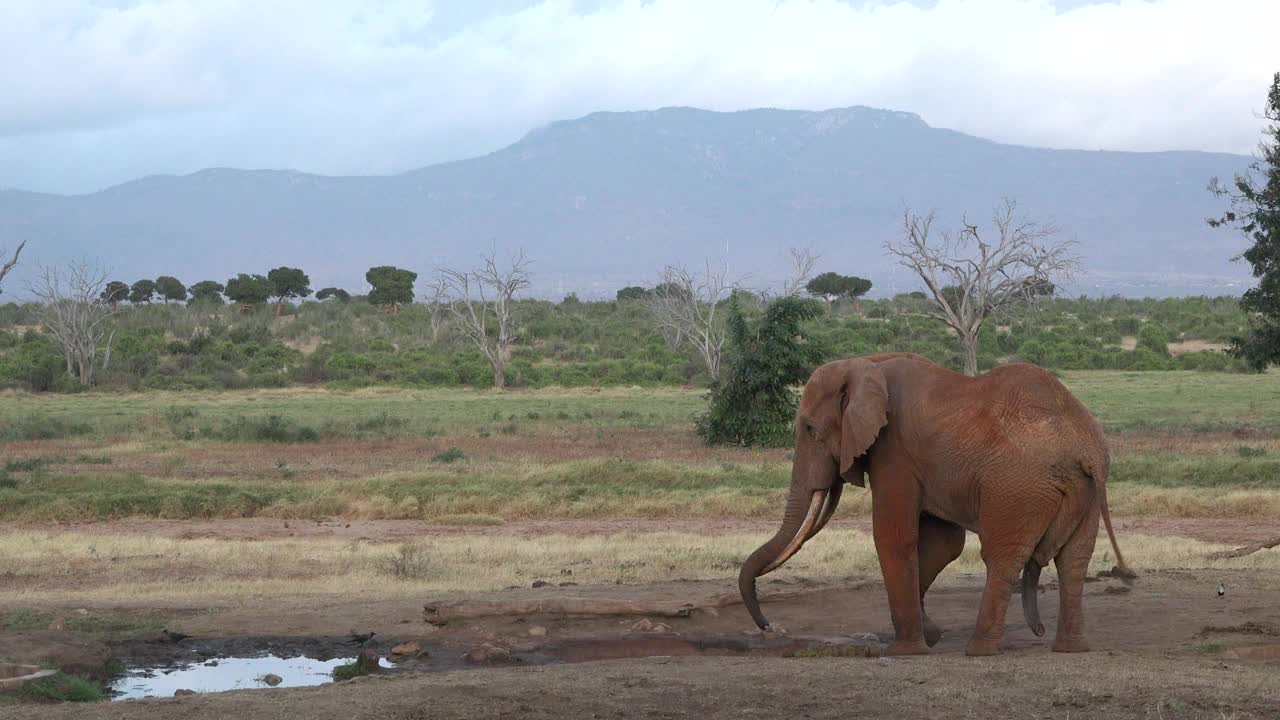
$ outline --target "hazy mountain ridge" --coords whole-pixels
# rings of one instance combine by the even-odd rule
[[[290,171],[210,169],[183,176],[151,176],[86,195],[66,196],[0,190],[0,248],[29,238],[32,264],[81,255],[101,257],[125,280],[173,273],[188,282],[288,264],[308,269],[315,287],[337,283],[361,291],[365,268],[392,263],[427,274],[435,263],[468,264],[491,245],[506,253],[522,246],[534,260],[538,294],[575,290],[584,296],[610,293],[620,285],[652,281],[663,264],[729,257],[732,268],[766,284],[776,277],[787,245],[811,246],[823,254],[823,267],[870,276],[881,290],[915,286],[903,270],[893,270],[881,247],[896,234],[903,205],[937,209],[944,224],[955,225],[962,211],[983,219],[1002,195],[1015,196],[1031,215],[1055,221],[1078,247],[1092,278],[1080,284],[1083,291],[1122,291],[1142,276],[1164,277],[1165,290],[1130,287],[1128,294],[1240,292],[1222,278],[1248,280],[1245,268],[1228,260],[1245,246],[1240,236],[1206,227],[1204,218],[1222,211],[1222,203],[1204,190],[1209,178],[1243,170],[1249,157],[1187,151],[1144,153],[1041,149],[1007,145],[929,126],[916,114],[855,107],[817,112],[760,109],[725,114],[683,107],[641,112],[604,112],[550,124],[491,154],[389,176],[329,177]]]

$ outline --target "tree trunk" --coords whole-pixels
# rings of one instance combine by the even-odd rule
[[[274,308],[274,314],[277,318],[281,315],[282,309],[282,302],[277,302]]]
[[[92,383],[92,378],[94,366],[92,356],[87,358],[82,357],[79,363],[79,376],[80,384],[84,387],[89,387]]]
[[[505,362],[500,358],[493,366],[494,385],[496,389],[501,390],[505,389]]]
[[[966,332],[960,332],[960,339],[962,348],[964,365],[964,374],[972,377],[978,375],[977,360],[977,347],[978,343],[977,334],[978,331],[976,329]]]

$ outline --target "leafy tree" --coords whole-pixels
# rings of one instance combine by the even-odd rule
[[[348,302],[351,297],[350,293],[343,289],[332,287],[328,287],[322,289],[316,293],[316,298],[321,301],[333,298],[341,302]]]
[[[269,271],[267,276],[273,286],[272,295],[277,298],[275,309],[275,314],[280,315],[283,302],[288,299],[305,297],[311,294],[310,279],[301,269],[284,267],[283,266]]]
[[[233,301],[245,305],[256,305],[264,303],[271,297],[275,287],[267,278],[260,274],[251,274],[239,273],[236,278],[229,279],[225,286],[225,294]]]
[[[220,305],[224,303],[222,293],[225,289],[223,284],[208,280],[195,283],[189,288],[190,296],[189,304],[200,302]]]
[[[836,299],[844,297],[853,298],[859,298],[871,289],[872,282],[864,278],[843,275],[833,272],[824,272],[809,280],[805,287],[806,291],[811,295],[822,298],[829,304]]]
[[[792,428],[798,399],[793,387],[804,381],[823,356],[821,349],[803,335],[802,324],[819,316],[821,304],[795,297],[782,297],[769,304],[758,319],[750,320],[737,298],[730,302],[727,324],[730,355],[719,379],[711,383],[708,410],[696,420],[697,433],[709,444],[780,447],[789,446],[794,440]]]
[[[1168,347],[1170,340],[1169,334],[1164,326],[1156,322],[1147,322],[1140,327],[1137,336],[1137,348],[1145,348],[1158,355],[1165,357],[1171,356]]]
[[[649,297],[650,291],[644,287],[638,286],[628,286],[617,291],[616,296],[616,302],[641,301]]]
[[[175,277],[169,276],[161,276],[155,280],[155,289],[157,294],[164,300],[166,304],[171,301],[181,302],[186,300],[188,291],[186,287]]]
[[[1244,292],[1241,308],[1251,316],[1247,334],[1231,338],[1231,353],[1244,360],[1251,369],[1260,372],[1273,364],[1280,364],[1280,72],[1276,72],[1270,87],[1264,117],[1270,121],[1259,147],[1260,157],[1251,165],[1249,174],[1237,174],[1231,184],[1233,188],[1225,187],[1215,177],[1210,184],[1210,191],[1230,199],[1230,209],[1220,217],[1208,220],[1212,227],[1228,225],[1239,229],[1253,244],[1240,255],[1250,264],[1259,285]],[[1265,180],[1261,185],[1253,174],[1261,174]]]
[[[130,292],[130,286],[124,282],[118,281],[109,281],[100,296],[100,300],[113,306],[128,299]]]
[[[150,303],[153,299],[157,291],[155,282],[148,279],[144,279],[136,282],[131,286],[128,298],[129,302],[134,303]]]
[[[368,296],[370,304],[386,308],[393,313],[398,312],[398,305],[412,303],[414,296],[413,285],[417,278],[417,273],[391,266],[377,266],[369,269],[365,276],[372,289]]]

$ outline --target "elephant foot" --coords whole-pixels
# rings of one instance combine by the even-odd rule
[[[926,617],[924,621],[924,627],[923,631],[925,643],[931,648],[938,643],[943,633],[941,629],[930,619]]]
[[[895,640],[886,650],[884,654],[889,656],[925,655],[930,653],[929,648],[922,639],[916,639],[914,640]]]
[[[965,654],[968,656],[992,656],[1001,654],[1000,641],[980,638],[975,636],[966,644]]]
[[[1056,638],[1052,646],[1052,651],[1056,652],[1071,653],[1088,652],[1090,649],[1088,642],[1081,635],[1076,637]]]

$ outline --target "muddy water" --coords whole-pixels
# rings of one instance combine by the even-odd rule
[[[319,685],[333,681],[332,671],[335,667],[356,661],[354,657],[319,660],[302,656],[285,658],[269,655],[264,657],[228,657],[211,659],[202,663],[180,667],[150,668],[134,668],[111,684],[112,699],[121,700],[148,697],[171,697],[179,689],[191,690],[199,693],[220,692],[232,690],[270,687],[262,678],[270,673],[279,676],[282,681],[275,687],[297,687]],[[384,667],[391,667],[383,660],[379,663]]]

